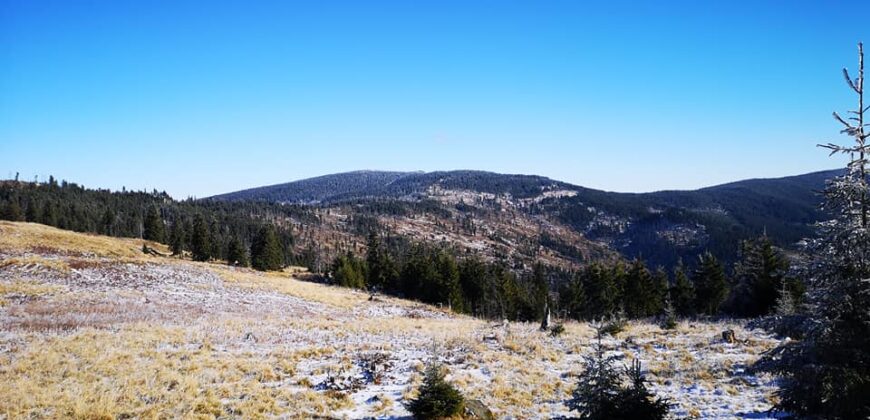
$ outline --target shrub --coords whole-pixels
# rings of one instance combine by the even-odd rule
[[[432,361],[426,369],[424,381],[420,388],[418,397],[407,404],[408,409],[417,419],[435,419],[456,416],[464,410],[465,399],[459,391],[445,380],[445,368],[439,363]]]

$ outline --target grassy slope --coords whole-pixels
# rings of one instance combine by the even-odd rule
[[[534,324],[513,323],[504,325],[451,314],[437,308],[386,297],[370,301],[367,294],[295,280],[288,273],[268,273],[143,255],[141,240],[118,239],[72,233],[34,224],[0,222],[0,396],[0,417],[112,418],[122,416],[177,418],[312,416],[347,417],[408,415],[401,405],[419,382],[421,369],[435,347],[452,372],[449,378],[470,397],[480,399],[499,415],[529,418],[567,414],[563,402],[569,395],[583,355],[590,352],[592,331],[587,324],[566,323],[567,332],[557,339],[539,332]],[[676,414],[712,417],[767,410],[772,390],[771,378],[743,376],[740,369],[777,341],[757,331],[745,331],[740,325],[684,322],[674,332],[665,332],[648,323],[634,323],[617,337],[605,340],[612,352],[644,361],[655,389],[674,399]],[[359,381],[352,391],[328,391],[323,385],[330,376],[340,383],[360,378],[361,360],[375,353],[384,353],[389,361],[378,381]],[[717,340],[718,331],[733,327],[744,342],[732,345]]]

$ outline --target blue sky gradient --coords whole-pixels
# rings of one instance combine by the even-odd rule
[[[841,139],[830,112],[855,106],[839,72],[842,67],[856,68],[856,42],[866,37],[870,2],[700,2],[458,1],[398,1],[162,2],[5,0],[0,3],[0,177],[45,178],[50,174],[91,187],[162,189],[177,197],[208,195],[336,172],[361,169],[408,170],[482,169],[500,172],[538,174],[594,188],[623,191],[695,188],[745,178],[785,176],[841,166],[842,160],[829,157],[814,144]]]

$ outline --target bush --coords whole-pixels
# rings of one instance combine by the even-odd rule
[[[550,333],[552,337],[557,337],[564,333],[565,329],[563,325],[561,324],[556,324],[550,329]]]
[[[427,367],[423,383],[420,388],[418,397],[407,404],[408,409],[417,419],[435,419],[456,416],[464,411],[465,399],[458,390],[445,380],[445,369],[441,364],[433,361]]]

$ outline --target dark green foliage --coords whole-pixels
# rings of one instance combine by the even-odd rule
[[[281,245],[278,240],[275,229],[272,225],[264,225],[255,237],[251,249],[251,257],[252,267],[258,270],[265,271],[274,271],[282,269],[284,265],[284,252]]]
[[[366,259],[367,269],[367,275],[366,282],[368,286],[380,290],[392,290],[401,289],[398,286],[398,270],[395,263],[388,253],[381,244],[380,237],[376,232],[372,232],[368,238]],[[417,292],[412,286],[407,286],[411,288],[406,290],[413,290]]]
[[[624,278],[624,284],[622,292],[623,299],[622,300],[624,310],[629,318],[638,318],[655,315],[661,313],[663,296],[661,272],[657,272],[654,278],[642,260],[636,259],[631,265]],[[667,277],[665,273],[665,284],[667,281]]]
[[[170,247],[172,251],[172,254],[178,256],[183,255],[183,251],[187,248],[187,232],[183,223],[179,221],[172,224],[170,235]]]
[[[351,253],[337,256],[332,265],[331,276],[335,283],[343,287],[362,289],[366,289],[365,276],[365,262],[357,258]]]
[[[408,409],[417,419],[434,419],[445,418],[461,414],[466,400],[458,390],[445,380],[445,369],[440,363],[431,362],[427,367],[422,385],[418,391],[418,396],[407,404]]]
[[[698,265],[694,271],[692,277],[696,293],[695,308],[700,313],[710,315],[714,315],[718,313],[721,306],[728,294],[728,282],[722,266],[716,258],[711,253],[706,253],[699,257]]]
[[[40,213],[38,218],[38,222],[45,225],[53,226],[58,227],[58,218],[56,209],[54,203],[47,201],[43,203],[42,209]]]
[[[564,284],[559,294],[559,302],[562,309],[569,318],[580,320],[586,319],[587,311],[587,300],[584,283],[584,277],[580,271],[574,273],[571,279]]]
[[[583,270],[583,283],[587,298],[587,308],[586,315],[587,319],[600,319],[611,316],[616,312],[620,298],[620,292],[617,285],[616,278],[621,275],[622,268],[617,268],[609,269],[597,263],[593,263]]]
[[[563,324],[557,324],[550,328],[550,335],[553,337],[558,337],[562,335],[565,331]]]
[[[193,229],[191,235],[190,244],[193,261],[209,261],[212,256],[212,241],[210,229],[208,224],[203,216],[198,214],[194,218]]]
[[[229,242],[226,254],[227,262],[230,265],[245,267],[249,266],[248,252],[247,249],[239,238],[233,237]]]
[[[677,317],[676,310],[672,304],[671,300],[668,295],[665,300],[664,311],[664,318],[661,326],[663,329],[670,330],[676,328],[677,324]]]
[[[736,315],[750,317],[760,316],[769,314],[773,311],[781,289],[791,282],[786,276],[789,266],[788,261],[783,253],[774,247],[769,238],[763,236],[757,239],[744,241],[741,246],[740,259],[735,265],[734,275],[737,282],[729,303],[729,312]]]
[[[31,201],[27,206],[25,213],[25,220],[28,222],[34,222],[34,223],[38,221],[38,205],[35,201]]]
[[[147,211],[144,221],[143,239],[149,240],[161,243],[165,241],[164,226],[164,222],[160,214],[160,209],[156,206],[150,206]]]
[[[0,210],[0,219],[12,221],[23,221],[24,219],[20,205],[17,197],[12,197],[7,203],[5,207]]]
[[[674,283],[670,290],[670,294],[676,313],[682,316],[691,316],[695,314],[695,290],[694,285],[689,279],[681,262],[679,262],[674,271]]]
[[[41,223],[79,232],[86,232],[121,237],[144,237],[149,210],[156,208],[170,230],[163,233],[170,246],[175,242],[175,250],[189,250],[193,230],[192,223],[196,214],[201,214],[206,218],[211,239],[209,254],[215,259],[225,259],[231,237],[237,237],[245,243],[250,243],[255,233],[263,223],[292,219],[310,226],[319,223],[310,210],[297,206],[254,202],[234,203],[203,200],[174,200],[164,193],[123,191],[119,192],[88,189],[74,183],[59,182],[39,184],[24,182],[0,182],[0,214],[13,198],[21,204],[27,221]],[[275,226],[282,241],[293,243],[292,237],[288,228]],[[176,237],[179,241],[173,241],[173,234],[177,227],[183,227],[180,233],[187,233]],[[291,254],[288,259],[295,260],[299,254]]]
[[[599,329],[595,356],[585,356],[585,369],[578,379],[578,383],[567,405],[570,410],[578,412],[578,419],[603,420],[656,420],[665,418],[669,411],[669,404],[667,399],[658,398],[648,390],[639,359],[635,360],[631,367],[627,367],[620,373],[615,366],[616,356],[606,356],[601,340],[603,332]],[[629,381],[630,386],[626,387],[622,385],[622,374]]]

